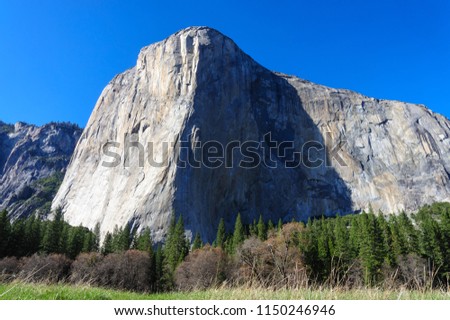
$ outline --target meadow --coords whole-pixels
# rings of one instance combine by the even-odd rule
[[[247,300],[365,300],[450,300],[450,292],[437,290],[418,291],[408,290],[385,290],[374,288],[348,290],[323,288],[316,289],[272,290],[261,288],[238,288],[234,289],[222,288],[185,292],[171,292],[156,294],[148,294],[106,289],[84,285],[54,284],[35,284],[19,282],[13,282],[8,284],[0,284],[0,300]]]

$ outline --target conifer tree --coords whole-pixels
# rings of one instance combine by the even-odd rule
[[[8,219],[8,214],[7,210],[4,210],[0,212],[0,258],[6,256],[8,248],[11,227],[9,217]]]
[[[440,227],[443,240],[444,249],[445,263],[442,271],[447,273],[447,280],[449,284],[450,282],[450,207],[449,205],[442,207],[440,218]]]
[[[64,228],[64,222],[62,210],[59,207],[55,212],[55,216],[53,220],[49,222],[46,229],[42,245],[42,250],[46,253],[57,253],[61,252],[61,242],[63,234]]]
[[[113,252],[114,250],[113,237],[111,233],[109,232],[108,231],[103,242],[102,253],[105,255],[107,255]]]
[[[273,228],[275,228],[273,223],[269,218],[269,220],[267,224],[267,231],[269,232],[271,231],[275,229]]]
[[[360,227],[361,215],[357,215],[350,218],[349,239],[349,253],[350,259],[355,259],[358,257],[360,249],[361,229]]]
[[[380,211],[377,217],[377,223],[380,229],[381,235],[381,239],[382,243],[380,245],[380,254],[384,256],[384,259],[386,263],[390,266],[391,266],[395,265],[396,259],[393,253],[392,246],[392,239],[391,230],[388,223],[387,222],[382,213]]]
[[[95,252],[99,250],[95,249],[94,250],[95,236],[92,232],[84,230],[83,231],[83,243],[82,252]]]
[[[329,244],[330,244],[329,239],[329,234],[327,231],[327,226],[324,218],[322,217],[321,219],[315,222],[317,235],[317,251],[321,273],[324,278],[329,274],[331,266],[331,252]]]
[[[194,238],[193,245],[192,243],[192,248],[191,250],[193,251],[201,248],[202,246],[203,248],[203,243],[201,239],[200,234],[197,232]]]
[[[115,225],[115,226],[112,233],[111,234],[112,239],[111,244],[112,244],[111,249],[112,247],[112,252],[119,252],[120,240],[120,234],[121,234],[123,229],[121,228],[119,229],[118,225]]]
[[[407,215],[404,211],[402,212],[401,212],[397,219],[399,226],[400,233],[401,233],[403,238],[406,239],[407,253],[419,253],[418,233],[414,226],[412,221]]]
[[[256,219],[253,219],[253,222],[248,226],[249,230],[249,232],[250,236],[256,236],[256,237],[258,236],[257,223]]]
[[[445,263],[444,248],[443,239],[440,228],[429,212],[422,212],[419,222],[420,234],[419,232],[420,254],[430,259],[433,263],[435,268],[441,268]]]
[[[68,232],[67,250],[66,252],[69,257],[69,258],[73,259],[83,250],[84,242],[84,234],[83,229],[80,225],[80,227],[71,228]]]
[[[66,253],[68,252],[69,242],[69,234],[72,228],[71,226],[66,223],[63,222],[63,227],[59,243],[59,251],[56,253]]]
[[[171,227],[166,241],[166,245],[164,249],[165,259],[169,268],[169,270],[173,272],[176,268],[184,259],[187,255],[189,251],[189,245],[185,235],[184,223],[182,215],[180,215],[176,224],[175,227]]]
[[[361,236],[360,253],[359,255],[364,271],[365,284],[369,285],[374,285],[378,280],[384,258],[382,250],[383,243],[382,234],[377,222],[375,215],[372,213],[363,213],[361,216]]]
[[[126,224],[126,225],[121,231],[119,234],[118,245],[117,247],[118,251],[125,251],[130,249],[132,236],[131,233],[131,229],[129,224]]]
[[[391,250],[395,259],[408,253],[408,241],[404,232],[401,232],[398,220],[396,216],[392,216],[390,217],[389,226],[390,232],[392,240],[391,246]]]
[[[136,249],[141,251],[152,252],[153,250],[153,244],[151,236],[151,233],[149,228],[145,228],[143,232],[136,238]]]
[[[334,256],[346,262],[349,258],[349,250],[350,252],[349,243],[349,236],[345,222],[342,217],[338,215],[335,219],[334,224],[334,235],[335,241],[334,252]]]
[[[319,270],[318,265],[319,263],[318,259],[317,244],[317,235],[315,231],[315,227],[310,217],[307,222],[305,231],[300,234],[300,238],[299,247],[305,259],[307,265],[311,266],[312,272]]]
[[[157,249],[155,253],[155,281],[154,290],[155,292],[159,292],[163,290],[164,286],[163,280],[164,268],[164,254],[161,245],[158,245]]]
[[[92,251],[97,252],[100,250],[100,223],[98,223],[95,225],[94,232],[94,237],[93,242]]]
[[[219,222],[215,243],[215,246],[220,248],[224,248],[224,245],[226,234],[224,219],[222,217]]]
[[[262,241],[265,241],[267,238],[267,232],[265,224],[263,220],[262,215],[261,216],[260,214],[259,219],[256,229],[257,227],[257,234],[258,238]]]
[[[18,219],[11,225],[11,230],[9,248],[9,255],[14,256],[21,257],[26,255],[26,249],[25,228],[25,224],[24,219]]]
[[[281,217],[278,221],[277,227],[277,231],[280,232],[281,232],[283,225],[283,223]]]
[[[38,217],[40,216],[33,215],[31,218],[28,222],[26,227],[28,236],[27,240],[28,242],[28,247],[29,251],[28,254],[30,255],[39,251],[42,237],[42,228],[43,230],[42,224],[42,220]]]
[[[232,250],[234,253],[239,246],[239,245],[244,242],[245,238],[245,234],[244,227],[242,222],[240,213],[239,212],[236,218],[235,224],[232,241]]]

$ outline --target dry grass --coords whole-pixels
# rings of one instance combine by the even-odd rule
[[[38,284],[28,284],[20,282],[15,282],[7,284],[0,284],[0,300],[118,300],[248,300],[362,300],[395,300],[399,299],[408,300],[450,300],[450,292],[446,291],[431,290],[423,291],[399,290],[361,289],[350,290],[322,288],[317,289],[275,290],[252,288],[242,288],[236,289],[220,288],[201,291],[154,294],[143,294],[121,291],[98,288],[85,285],[80,286],[61,284],[54,285]]]

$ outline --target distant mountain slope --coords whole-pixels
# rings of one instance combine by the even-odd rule
[[[6,124],[0,121],[0,210],[6,209],[13,218],[29,215],[39,208],[44,215],[49,212],[51,202],[61,182],[73,151],[82,131],[77,125],[65,123],[50,123],[40,127],[19,122],[14,125]]]

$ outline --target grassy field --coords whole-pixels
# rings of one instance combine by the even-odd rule
[[[234,300],[247,299],[256,300],[260,299],[269,300],[285,299],[304,300],[333,300],[337,299],[348,300],[390,300],[403,299],[450,300],[450,292],[434,291],[421,292],[417,291],[387,291],[375,289],[357,290],[333,290],[329,289],[315,290],[302,289],[300,290],[280,290],[274,291],[259,289],[218,289],[185,293],[143,294],[111,290],[86,286],[79,286],[60,284],[56,285],[34,284],[18,283],[0,284],[0,300]]]

